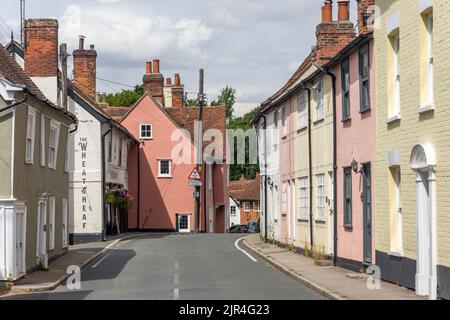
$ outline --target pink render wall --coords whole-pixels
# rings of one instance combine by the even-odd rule
[[[334,69],[334,73],[337,77],[336,85],[337,103],[337,201],[338,233],[338,247],[337,253],[338,257],[359,262],[363,261],[363,211],[360,196],[362,189],[362,175],[352,172],[352,199],[353,229],[349,230],[344,228],[343,187],[343,167],[350,166],[354,158],[359,164],[370,162],[372,171],[372,263],[375,263],[375,205],[374,160],[376,124],[375,120],[375,66],[373,44],[373,40],[369,47],[370,71],[370,87],[371,111],[360,114],[359,62],[359,55],[358,50],[352,53],[349,59],[350,69],[350,107],[351,121],[342,122],[342,109],[341,64]]]

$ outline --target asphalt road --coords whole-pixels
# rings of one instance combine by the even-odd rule
[[[248,250],[241,243],[237,246],[245,250],[247,254],[236,247],[235,242],[244,235],[174,235],[145,237],[121,242],[85,267],[81,274],[81,289],[70,291],[64,285],[51,292],[11,297],[11,299],[57,300],[97,299],[102,300],[108,299],[193,300],[298,300],[325,299],[318,294],[276,269]]]

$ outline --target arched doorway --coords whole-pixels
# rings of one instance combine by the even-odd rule
[[[430,299],[436,299],[437,295],[436,256],[436,193],[435,189],[436,181],[436,175],[435,171],[436,165],[436,160],[434,150],[432,144],[420,144],[413,147],[410,159],[410,167],[416,174],[416,204],[417,226],[416,250],[417,254],[416,293],[421,296],[429,296]]]

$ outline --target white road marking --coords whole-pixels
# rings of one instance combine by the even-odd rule
[[[174,277],[174,284],[177,285],[179,284],[179,275],[177,272]]]
[[[174,290],[174,300],[179,300],[179,290],[180,289],[176,288]]]
[[[242,237],[244,238],[237,239],[234,244],[237,249],[245,254],[248,258],[254,262],[257,262],[257,260],[247,252],[239,247],[238,243],[242,240],[246,238],[247,237]]]
[[[179,265],[178,261],[175,261],[174,266],[175,267],[174,282],[175,287],[173,296],[174,295],[173,299],[175,300],[179,300],[179,275],[178,271],[179,269]]]
[[[98,266],[112,254],[110,253],[107,254],[103,257],[95,264],[92,267],[92,269],[94,269]]]
[[[175,261],[175,270],[178,271],[179,269],[179,265],[178,261]]]

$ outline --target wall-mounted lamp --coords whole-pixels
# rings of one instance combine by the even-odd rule
[[[359,163],[355,160],[353,160],[351,164],[352,169],[355,173],[359,173]]]

